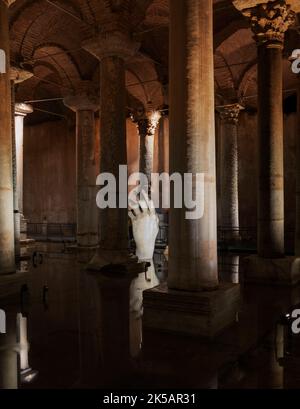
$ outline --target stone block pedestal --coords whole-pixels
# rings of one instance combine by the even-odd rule
[[[227,327],[236,322],[240,303],[240,289],[239,285],[225,283],[221,283],[217,291],[191,292],[172,290],[165,284],[144,292],[144,307],[143,328],[150,329],[200,336],[206,338],[212,338],[219,334]]]

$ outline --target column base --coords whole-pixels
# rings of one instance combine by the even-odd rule
[[[77,244],[70,244],[65,247],[67,250],[73,253],[78,252],[82,252],[96,250],[99,248],[99,245],[95,245],[85,246]]]
[[[300,281],[300,258],[290,256],[282,258],[272,259],[263,258],[255,255],[254,255],[241,259],[241,275],[243,282],[247,283],[275,285],[280,286],[290,286],[297,285]]]
[[[144,292],[144,308],[143,327],[146,329],[152,329],[170,332],[175,332],[190,335],[200,336],[206,338],[212,338],[219,334],[227,327],[236,322],[240,303],[240,289],[239,285],[225,283],[221,283],[217,290],[209,292],[191,292],[172,290],[168,288],[167,284],[163,284],[153,289]]]
[[[99,245],[98,234],[94,234],[90,233],[91,234],[81,234],[80,237],[77,233],[76,244],[76,246],[86,248],[84,247],[89,248],[93,247],[95,248],[99,247]]]
[[[91,271],[100,271],[104,268],[111,266],[123,266],[127,269],[136,268],[133,266],[140,266],[137,270],[141,269],[141,265],[142,264],[138,264],[138,258],[130,253],[126,250],[110,250],[106,249],[98,248],[98,250],[88,265],[87,269]]]

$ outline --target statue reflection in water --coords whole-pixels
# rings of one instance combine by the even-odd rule
[[[17,337],[19,354],[20,362],[20,379],[21,383],[26,384],[33,382],[38,375],[38,371],[32,369],[29,364],[29,352],[30,346],[28,341],[27,330],[27,317],[23,316],[22,313],[17,313]]]

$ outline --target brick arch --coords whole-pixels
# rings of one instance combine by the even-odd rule
[[[45,60],[50,61],[52,65],[56,67],[61,76],[63,83],[72,87],[81,80],[81,76],[79,66],[72,56],[65,48],[58,44],[52,43],[44,43],[36,47],[33,51],[32,58],[36,61],[40,55],[40,60]]]
[[[257,73],[257,61],[253,59],[253,63],[248,66],[241,77],[241,78],[238,91],[239,99],[242,100],[246,95],[247,97],[248,91],[250,86],[253,81],[256,81]]]

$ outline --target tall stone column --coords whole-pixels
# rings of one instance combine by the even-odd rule
[[[238,120],[240,112],[243,107],[237,103],[218,107],[216,108],[220,113],[221,122],[220,153],[220,173],[221,179],[220,183],[221,187],[221,220],[222,228],[228,230],[228,238],[232,240],[240,240],[239,229],[239,203],[238,180]]]
[[[235,320],[240,287],[231,284],[219,286],[218,273],[217,245],[216,179],[215,160],[215,125],[213,43],[213,0],[171,0],[170,5],[170,166],[170,173],[191,174],[204,174],[204,214],[202,218],[194,220],[186,220],[186,208],[176,209],[171,203],[169,231],[169,263],[168,286],[144,292],[144,326],[161,329],[196,334],[210,337],[215,335]],[[214,303],[219,303],[217,309],[213,308]],[[227,296],[231,300],[226,303]]]
[[[283,258],[285,253],[284,240],[284,176],[283,153],[283,108],[282,104],[283,92],[283,51],[285,33],[295,20],[295,11],[300,10],[300,3],[292,0],[275,0],[267,2],[259,1],[246,1],[238,0],[233,3],[250,21],[252,30],[257,44],[258,54],[258,258],[247,260],[245,279],[251,281],[282,281],[293,282],[299,278],[291,277],[291,264]],[[283,277],[282,269],[287,276]],[[272,259],[272,264],[268,261]]]
[[[15,133],[16,155],[16,184],[18,201],[19,213],[20,211],[21,238],[22,240],[22,232],[24,232],[23,238],[26,239],[26,231],[27,229],[26,224],[26,220],[24,216],[23,207],[23,183],[24,175],[23,177],[24,167],[23,157],[24,135],[24,120],[27,115],[33,112],[33,109],[31,105],[23,103],[16,103],[15,106]]]
[[[10,64],[9,36],[8,13],[8,7],[10,2],[2,0],[0,2],[0,49],[4,51],[5,55],[5,61],[6,67],[5,72],[0,74],[0,93],[1,97],[0,102],[0,193],[0,274],[14,273],[15,269],[14,238],[13,191],[12,162],[12,129],[11,106]]]
[[[97,176],[95,156],[95,113],[99,108],[99,101],[98,97],[93,91],[93,84],[88,81],[80,85],[75,95],[70,95],[64,99],[64,104],[76,113],[76,169],[77,191],[77,245],[80,247],[94,247],[98,245],[98,212],[96,204],[96,180]]]
[[[119,195],[127,196],[127,181],[122,183],[120,192],[119,165],[127,165],[126,128],[126,96],[125,73],[125,60],[134,55],[140,45],[132,41],[128,33],[114,26],[109,28],[107,32],[103,31],[96,37],[85,42],[82,46],[93,55],[97,57],[100,62],[100,128],[101,142],[100,165],[100,173],[109,173],[114,175],[117,183],[116,188],[117,208],[108,208],[101,210],[99,215],[100,245],[97,254],[90,264],[98,268],[113,263],[120,264],[127,263],[129,257],[128,246],[128,219],[127,208],[119,208]]]
[[[297,121],[296,144],[296,213],[295,234],[295,255],[300,258],[300,75],[298,78],[298,83],[297,106]]]
[[[155,133],[159,124],[160,119],[161,115],[159,111],[148,111],[140,118],[135,119],[137,126],[140,138],[140,152],[139,171],[147,176],[148,181],[148,185],[150,188],[151,176],[153,172],[154,141]]]
[[[195,291],[206,289],[212,290],[218,287],[216,201],[215,146],[214,94],[213,36],[212,1],[190,1],[176,0],[170,4],[171,19],[170,36],[170,143],[170,173],[179,172],[182,176],[186,173],[204,173],[205,177],[204,197],[205,203],[204,217],[198,220],[186,220],[186,209],[170,209],[169,242],[169,276],[168,283],[170,288]]]
[[[13,191],[14,213],[14,234],[15,256],[16,264],[18,267],[18,262],[20,259],[21,252],[20,247],[20,216],[18,199],[17,186],[17,178],[16,155],[16,150],[15,127],[15,89],[14,82],[15,81],[11,80],[11,104],[12,126],[12,157],[13,179]]]
[[[10,310],[6,312],[6,334],[0,334],[0,389],[18,389],[18,354],[17,331],[17,323],[16,314],[15,308],[11,308]]]
[[[298,74],[297,95],[297,120],[296,137],[295,141],[296,151],[296,203],[295,236],[295,256],[299,258],[300,256],[300,74]],[[294,52],[290,59],[291,63],[293,63],[300,58],[300,54],[296,56]]]
[[[83,48],[99,59],[100,63],[100,133],[101,137],[100,160],[100,174],[108,173],[115,176],[116,186],[110,193],[116,196],[117,202],[117,208],[107,208],[99,211],[100,244],[95,255],[89,264],[88,268],[95,278],[98,288],[101,306],[100,330],[103,335],[100,346],[103,371],[107,374],[107,380],[111,386],[118,377],[126,378],[127,374],[130,369],[129,326],[129,290],[131,281],[143,270],[144,264],[138,264],[137,258],[132,256],[129,251],[128,234],[128,211],[127,207],[128,187],[127,176],[124,180],[120,180],[119,167],[127,164],[126,127],[126,96],[125,73],[125,60],[135,54],[139,45],[131,40],[129,33],[122,28],[113,20],[105,31],[105,24],[102,25],[102,31],[94,38],[83,43]],[[123,206],[119,206],[119,198],[123,199]]]
[[[15,85],[24,81],[32,77],[33,73],[29,71],[22,69],[18,67],[12,66],[10,71],[11,79],[11,96],[12,106],[11,110],[12,118],[12,154],[13,176],[14,209],[14,227],[15,249],[16,260],[20,260],[21,252],[21,220],[19,206],[19,190],[18,181],[20,184],[20,178],[22,179],[23,184],[23,177],[20,177],[20,173],[21,169],[23,174],[23,142],[18,145],[18,151],[17,153],[16,140],[16,135],[15,124],[17,115],[27,115],[24,111],[25,107],[29,113],[33,111],[31,106],[23,104],[23,111],[20,107],[20,103],[16,107],[15,100]],[[17,169],[17,156],[21,158],[22,165],[21,163]],[[23,128],[22,131],[22,135],[21,139],[23,139]],[[20,147],[22,151],[20,153]],[[18,176],[18,171],[19,173],[19,179]],[[18,132],[20,132],[18,127]],[[23,188],[20,189],[23,191]]]

